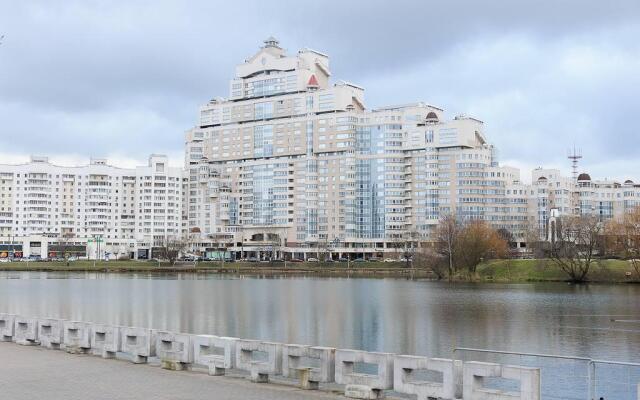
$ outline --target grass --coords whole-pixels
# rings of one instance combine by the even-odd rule
[[[494,260],[481,264],[477,269],[477,278],[482,281],[507,282],[557,281],[564,281],[568,280],[568,276],[557,266],[550,260],[543,259],[541,260]],[[612,283],[629,282],[639,282],[638,275],[628,261],[610,259],[612,260],[597,260],[592,264],[587,279],[591,282],[608,282]],[[626,276],[629,271],[632,276]]]
[[[351,262],[349,266],[345,263],[302,262],[298,263],[287,262],[286,267],[283,262],[266,263],[258,262],[235,262],[231,263],[211,262],[179,262],[174,265],[164,262],[160,264],[152,261],[130,261],[73,261],[68,265],[64,262],[22,262],[0,263],[0,270],[15,271],[88,271],[111,272],[208,272],[231,273],[347,273],[381,273],[403,275],[413,270],[406,268],[403,262],[386,263],[382,262],[365,262],[357,263]]]
[[[317,262],[287,263],[286,268],[283,262],[273,263],[259,263],[241,262],[227,263],[223,266],[221,262],[198,262],[196,266],[191,262],[178,263],[174,266],[168,264],[149,261],[130,261],[96,261],[78,261],[70,262],[68,266],[63,262],[22,262],[0,263],[0,271],[66,271],[89,272],[182,272],[209,273],[268,274],[298,274],[340,276],[434,278],[435,276],[428,270],[422,268],[408,269],[403,262],[386,263],[382,262],[372,262],[350,263],[349,268],[346,263],[329,263]],[[479,265],[475,276],[471,279],[461,274],[456,280],[471,280],[483,282],[559,282],[568,280],[568,276],[550,260],[491,260]],[[640,278],[628,261],[619,260],[597,260],[592,266],[588,276],[590,282],[616,283],[629,282],[640,282]]]

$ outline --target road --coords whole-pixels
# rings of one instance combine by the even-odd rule
[[[196,400],[227,399],[232,400],[271,399],[288,400],[311,399],[323,400],[328,399],[345,399],[345,397],[325,391],[304,391],[293,386],[281,384],[254,384],[240,375],[216,377],[194,371],[174,371],[164,370],[152,365],[136,365],[124,360],[109,360],[94,356],[68,354],[62,351],[50,350],[39,347],[29,347],[0,341],[0,399],[24,400],[43,399],[52,400],[65,400],[164,399]]]

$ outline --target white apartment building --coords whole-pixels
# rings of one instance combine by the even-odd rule
[[[165,156],[152,155],[147,166],[124,170],[107,164],[105,160],[92,160],[89,166],[59,167],[38,156],[25,165],[0,165],[0,257],[18,249],[24,255],[56,256],[63,245],[89,257],[153,258],[154,249],[169,237],[188,237],[195,252],[210,257],[270,257],[313,258],[328,251],[334,257],[396,257],[401,247],[430,241],[441,217],[452,213],[462,220],[483,220],[512,234],[516,247],[524,248],[531,228],[537,229],[540,238],[546,239],[550,215],[595,214],[604,220],[621,215],[640,204],[640,184],[592,180],[587,173],[575,178],[563,176],[558,169],[533,169],[531,184],[521,183],[519,169],[499,165],[494,147],[487,141],[482,120],[462,115],[448,119],[443,109],[422,102],[366,109],[363,88],[343,80],[332,83],[328,55],[307,48],[289,56],[274,38],[268,38],[257,53],[236,67],[227,98],[216,98],[201,106],[196,126],[186,132],[184,170],[169,167]]]
[[[154,246],[160,245],[166,237],[181,237],[183,233],[182,215],[183,193],[183,169],[169,167],[167,157],[162,155],[151,155],[147,166],[128,169],[111,166],[103,159],[92,159],[89,165],[74,167],[57,166],[50,163],[46,157],[32,157],[29,163],[17,165],[0,165],[0,257],[12,254],[18,257],[39,256],[44,257],[60,257],[62,252],[90,258],[150,258]]]
[[[258,52],[236,68],[227,99],[217,98],[202,106],[197,126],[186,133],[186,169],[189,182],[185,192],[189,233],[202,252],[228,249],[239,257],[249,256],[262,257],[268,252],[287,253],[296,258],[309,257],[329,248],[335,256],[371,257],[394,253],[410,239],[428,241],[440,217],[446,213],[454,213],[464,219],[486,219],[496,226],[514,229],[526,225],[527,211],[518,190],[508,188],[519,185],[519,170],[498,165],[493,147],[486,141],[482,121],[464,115],[447,120],[442,109],[422,102],[367,110],[364,101],[364,88],[342,81],[330,84],[329,56],[306,48],[293,55],[287,55],[275,39],[269,38]]]

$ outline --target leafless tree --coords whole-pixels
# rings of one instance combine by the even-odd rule
[[[446,258],[448,262],[448,274],[449,280],[453,278],[455,271],[455,267],[454,260],[460,231],[462,227],[453,214],[448,214],[441,218],[435,232],[436,252]]]
[[[70,239],[74,237],[74,233],[66,232],[68,233],[64,233],[59,237],[58,241],[58,245],[60,249],[60,256],[64,259],[67,266],[69,266],[68,253],[68,247]]]
[[[524,236],[526,243],[527,248],[527,252],[535,259],[541,259],[545,258],[545,251],[548,246],[546,246],[546,242],[541,240],[540,233],[540,229],[536,222],[530,222],[525,228]]]
[[[589,271],[594,260],[603,229],[602,223],[594,216],[582,215],[584,216],[569,216],[561,217],[554,226],[555,238],[551,241],[549,254],[552,261],[567,274],[572,282],[586,282]]]
[[[318,248],[318,260],[326,262],[331,256],[332,244],[329,240],[327,236],[326,238],[318,240],[317,244]]]
[[[163,239],[160,248],[160,254],[162,258],[167,260],[173,266],[178,258],[181,252],[187,248],[188,241],[178,237],[168,236]]]
[[[410,268],[414,256],[418,248],[420,235],[417,231],[407,231],[402,234],[400,251],[406,268]]]
[[[422,247],[417,250],[414,255],[414,259],[413,263],[416,268],[420,268],[430,270],[435,274],[437,279],[440,280],[448,276],[448,272],[449,270],[447,257],[437,253],[431,248]]]
[[[603,239],[603,245],[605,254],[611,256],[616,256],[628,260],[635,272],[638,279],[640,279],[640,206],[624,214],[621,219],[609,221],[604,228]]]

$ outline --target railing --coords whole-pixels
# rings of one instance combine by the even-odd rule
[[[207,335],[195,335],[151,329],[98,324],[50,318],[34,318],[0,313],[0,341],[11,341],[24,345],[32,345],[71,352],[99,355],[105,358],[124,357],[135,363],[159,363],[165,369],[207,368],[210,375],[224,375],[227,369],[249,375],[254,382],[268,382],[271,375],[286,378],[298,377],[302,389],[318,389],[320,383],[334,383],[343,385],[346,397],[365,398],[381,398],[389,389],[401,394],[416,395],[420,398],[465,399],[516,399],[538,400],[543,399],[582,400],[586,399],[635,400],[640,379],[640,363],[599,360],[583,357],[459,347],[453,349],[453,358],[447,359],[290,344]],[[499,358],[499,360],[462,360],[460,356],[463,352],[483,354],[487,358]],[[429,372],[441,373],[441,379],[430,376]],[[517,362],[506,362],[505,358],[517,358]],[[214,352],[216,348],[223,350],[222,354]]]
[[[590,360],[590,374],[591,378],[590,385],[590,392],[594,399],[604,398],[605,399],[629,399],[634,400],[640,397],[640,363],[612,361],[604,360]],[[601,373],[598,373],[598,365],[605,365],[609,367]]]
[[[506,358],[513,356],[518,357],[517,364],[525,366],[533,366],[541,369],[541,399],[546,400],[564,399],[571,400],[595,399],[634,400],[638,399],[640,387],[640,363],[591,359],[587,357],[521,352],[461,347],[456,347],[453,351],[453,359],[463,359],[456,356],[460,352],[472,352],[488,355],[483,361],[499,362],[504,363]],[[610,367],[599,372],[597,366],[605,365]]]

